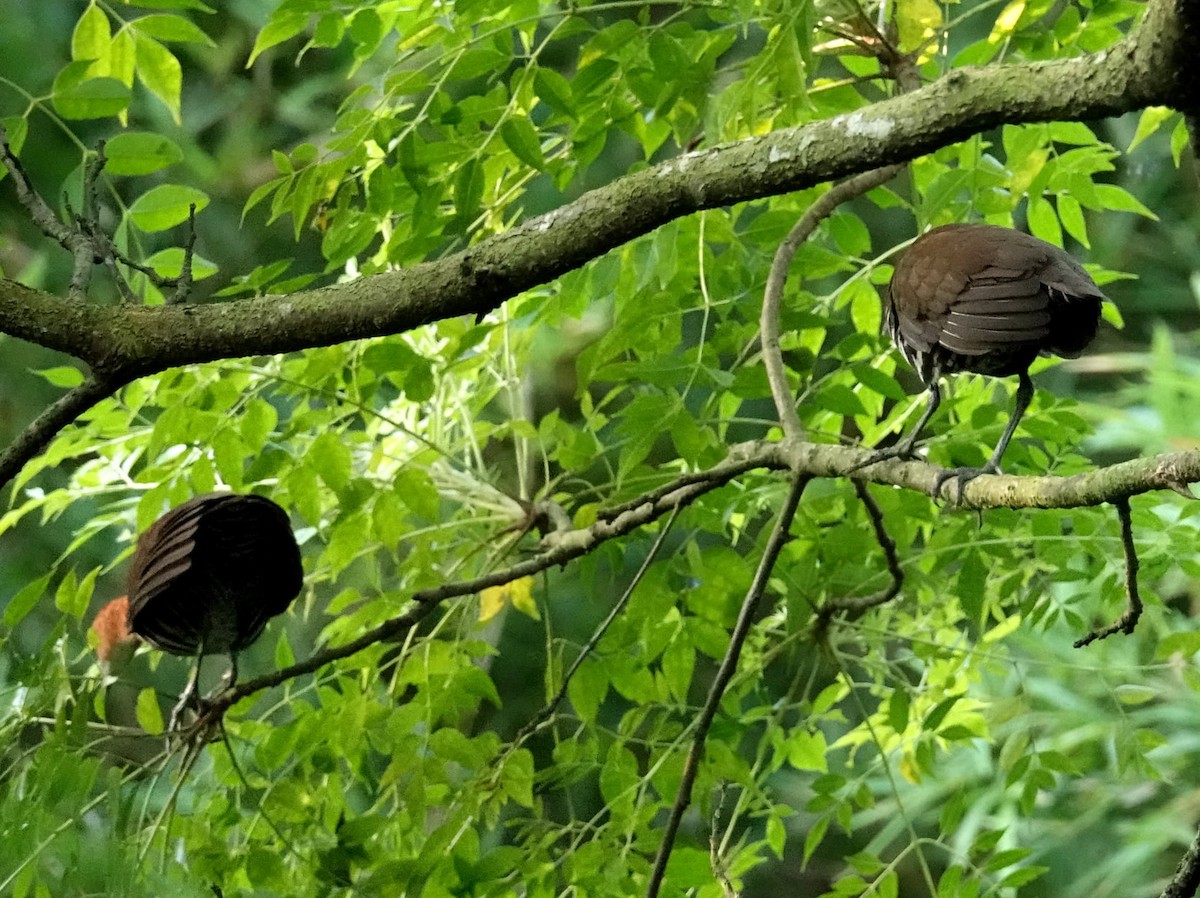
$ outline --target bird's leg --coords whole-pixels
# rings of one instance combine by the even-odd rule
[[[1034,394],[1034,386],[1026,370],[1019,373],[1019,383],[1015,398],[1013,410],[1006,427],[989,460],[981,467],[961,467],[942,470],[935,478],[934,495],[939,495],[945,482],[952,479],[956,481],[956,502],[961,503],[965,484],[982,475],[1000,473],[999,463],[1020,421],[1031,402]]]
[[[847,474],[892,458],[912,458],[913,448],[918,437],[940,405],[941,393],[939,382],[939,372],[935,372],[927,388],[928,395],[926,407],[917,423],[908,434],[891,447],[873,452],[867,459],[848,469]]]
[[[189,706],[198,707],[198,690],[200,673],[204,649],[203,639],[196,654],[195,664],[184,691],[181,695],[179,701],[173,709],[169,719],[168,732],[175,731],[179,726],[183,712]]]
[[[238,653],[235,651],[230,651],[230,666],[225,679],[225,689],[231,688],[236,684],[238,668]]]

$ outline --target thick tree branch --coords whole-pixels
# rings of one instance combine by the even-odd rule
[[[1182,857],[1175,873],[1167,887],[1161,894],[1160,898],[1194,898],[1200,886],[1200,830],[1198,830],[1192,842]]]
[[[1153,0],[1139,30],[1107,52],[1044,63],[956,70],[922,89],[849,114],[697,152],[633,173],[452,257],[297,294],[210,305],[146,308],[86,307],[7,281],[0,281],[0,331],[82,358],[98,373],[134,377],[179,365],[257,354],[272,354],[404,331],[442,318],[486,312],[525,290],[547,282],[670,221],[701,210],[793,191],[876,167],[906,161],[1000,124],[1105,117],[1156,104],[1185,106],[1192,102],[1182,91],[1193,50],[1171,0]],[[1191,13],[1189,4],[1181,4],[1181,16]]]

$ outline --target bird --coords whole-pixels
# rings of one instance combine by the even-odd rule
[[[238,653],[259,638],[269,618],[284,613],[302,589],[303,573],[299,549],[285,510],[270,499],[251,494],[211,493],[191,498],[157,519],[139,538],[128,572],[128,595],[113,600],[101,609],[92,625],[98,636],[97,655],[106,664],[139,639],[168,653],[196,658],[191,678],[171,716],[170,730],[174,728],[185,707],[196,702],[201,662],[206,654],[229,654],[228,687],[236,682]]]
[[[980,467],[956,467],[939,472],[933,493],[937,496],[946,480],[956,479],[959,502],[966,483],[980,475],[1000,472],[1000,461],[1035,391],[1027,370],[1039,354],[1077,358],[1095,338],[1105,296],[1084,267],[1062,248],[1015,229],[978,223],[954,223],[935,228],[918,237],[897,265],[883,299],[883,327],[929,391],[927,405],[915,427],[893,447],[875,452],[854,470],[891,458],[912,456],[914,443],[941,401],[940,377],[965,371],[999,377],[1018,375],[1019,381],[1010,418],[989,460]]]

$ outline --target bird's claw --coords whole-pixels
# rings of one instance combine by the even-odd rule
[[[896,445],[889,448],[875,451],[864,460],[850,467],[844,474],[848,475],[860,470],[882,462],[894,459],[898,459],[906,461],[919,460],[919,456],[912,445]]]
[[[982,466],[976,467],[959,467],[943,469],[936,474],[932,494],[936,498],[941,496],[942,488],[947,481],[954,480],[956,484],[955,493],[955,504],[961,505],[963,500],[965,485],[979,476],[999,474],[1000,470],[997,464],[990,462]]]

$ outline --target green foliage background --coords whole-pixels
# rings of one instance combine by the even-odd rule
[[[308,574],[301,600],[248,655],[244,668],[259,673],[345,641],[404,610],[412,592],[506,566],[535,545],[515,538],[523,498],[554,498],[582,527],[601,509],[721,459],[732,441],[778,435],[755,343],[763,284],[775,246],[824,187],[684,218],[515,300],[481,322],[456,318],[408,334],[277,357],[230,360],[140,379],[98,407],[21,473],[0,523],[4,609],[0,663],[0,895],[231,895],[627,895],[641,892],[676,790],[692,726],[785,487],[777,475],[751,474],[683,509],[623,612],[568,684],[568,700],[532,733],[527,726],[630,581],[663,525],[610,544],[509,594],[449,603],[402,643],[381,645],[234,707],[219,743],[181,780],[179,751],[164,750],[161,710],[183,683],[185,662],[144,653],[114,682],[103,679],[86,641],[90,612],[119,591],[131,540],[168,506],[220,486],[266,493],[292,511]],[[77,207],[83,162],[99,137],[109,139],[104,219],[125,251],[169,273],[178,267],[188,204],[198,204],[199,302],[290,291],[443,256],[633,170],[684,151],[862,108],[888,93],[876,67],[830,32],[855,11],[837,3],[377,3],[157,0],[142,3],[18,4],[0,35],[0,116],[36,183]],[[1120,545],[1113,510],[946,512],[920,494],[875,488],[908,578],[896,602],[818,633],[812,610],[828,599],[878,590],[888,576],[865,513],[848,482],[820,481],[807,492],[738,673],[709,737],[694,807],[670,862],[667,893],[983,896],[1155,895],[1194,830],[1196,785],[1197,513],[1192,503],[1156,494],[1133,501],[1147,613],[1135,635],[1076,651],[1069,644],[1122,604]],[[922,404],[914,377],[879,337],[879,295],[893,249],[924,226],[969,218],[1014,225],[1081,250],[1120,311],[1089,358],[1039,373],[1040,392],[1005,460],[1009,472],[1071,474],[1105,461],[1197,444],[1195,186],[1175,170],[1184,140],[1177,116],[1153,109],[1121,121],[1003,127],[915,161],[909,174],[835,214],[799,252],[786,298],[784,346],[810,436],[830,443],[856,433],[870,444],[909,423]],[[912,3],[896,8],[903,49],[930,41],[921,72],[1068,56],[1108,47],[1130,28],[1142,5],[1122,0]],[[1008,386],[961,377],[938,419],[928,454],[937,463],[980,463],[1003,427]],[[80,373],[64,358],[4,338],[3,428],[11,434]],[[66,290],[70,261],[36,232],[3,185],[3,274],[45,289]],[[92,301],[118,301],[102,282]]]

